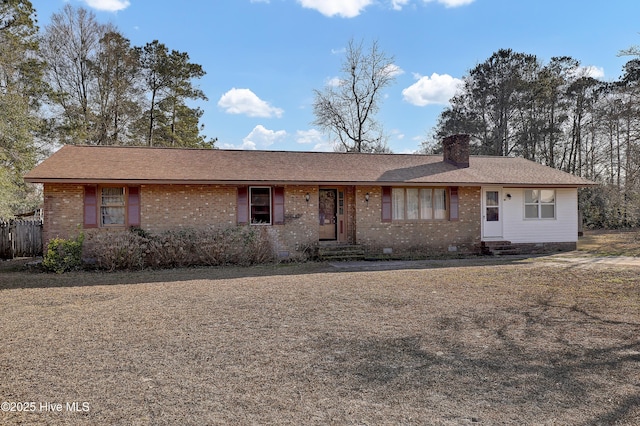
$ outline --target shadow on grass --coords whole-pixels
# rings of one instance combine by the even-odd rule
[[[316,365],[323,371],[330,371],[342,386],[356,392],[371,395],[383,404],[388,395],[400,395],[413,404],[427,405],[439,400],[453,407],[458,419],[479,419],[486,422],[500,410],[501,420],[509,419],[518,424],[566,423],[591,425],[616,424],[634,424],[640,411],[640,339],[629,340],[628,335],[637,336],[640,324],[610,322],[584,312],[546,305],[530,307],[528,311],[501,313],[471,312],[466,322],[457,317],[439,317],[422,335],[398,338],[344,339],[328,338],[317,343],[321,356]],[[610,343],[606,345],[596,339],[580,342],[580,329],[591,326],[609,335]],[[474,339],[479,334],[486,334],[486,339]],[[550,314],[558,320],[549,320]]]
[[[160,283],[199,280],[220,280],[287,275],[305,275],[323,273],[364,272],[411,269],[455,268],[494,265],[514,265],[523,263],[531,257],[514,256],[510,257],[479,257],[402,261],[371,261],[327,263],[323,262],[312,262],[269,264],[250,266],[187,267],[168,269],[149,269],[145,270],[108,272],[102,271],[76,271],[59,274],[43,272],[39,269],[30,269],[25,265],[33,260],[26,259],[4,262],[0,267],[0,290],[24,288],[46,288],[109,285],[122,285],[146,283]]]

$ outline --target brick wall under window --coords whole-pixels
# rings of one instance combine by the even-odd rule
[[[480,210],[481,192],[479,187],[461,187],[457,188],[458,202],[458,220],[384,222],[381,217],[382,201],[382,188],[373,186],[362,186],[357,188],[356,198],[357,206],[357,217],[356,240],[368,251],[373,254],[381,254],[385,248],[390,248],[395,253],[416,252],[428,254],[433,253],[447,253],[450,247],[455,247],[460,252],[475,252],[480,243]],[[366,193],[370,193],[368,204],[364,199]]]
[[[433,221],[418,223],[383,223],[381,215],[381,186],[348,187],[345,194],[348,201],[348,240],[363,245],[370,253],[378,253],[389,246],[396,252],[421,250],[425,252],[446,252],[451,245],[459,247],[462,252],[480,243],[480,188],[459,187],[459,221]],[[236,197],[238,192],[235,186],[220,185],[140,185],[140,227],[153,233],[189,227],[194,228],[208,226],[224,228],[237,225]],[[297,249],[318,244],[318,186],[290,185],[284,187],[284,224],[267,226],[276,251],[295,255]],[[53,237],[66,238],[77,235],[83,224],[83,184],[44,184],[45,211],[44,230],[45,245]],[[108,232],[108,228],[95,228],[84,232]],[[369,202],[365,201],[365,193],[370,193]],[[308,203],[305,197],[307,192],[311,196]]]

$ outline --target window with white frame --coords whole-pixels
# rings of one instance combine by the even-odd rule
[[[556,212],[556,197],[555,190],[549,189],[527,189],[525,192],[525,219],[554,219]]]
[[[252,224],[271,224],[271,187],[250,187],[249,190],[250,214],[251,215],[250,219]]]
[[[100,226],[121,226],[125,225],[126,216],[125,213],[126,208],[125,197],[125,187],[102,187],[100,194]]]
[[[392,220],[408,220],[412,221],[427,220],[442,220],[447,219],[447,193],[446,188],[392,188]]]

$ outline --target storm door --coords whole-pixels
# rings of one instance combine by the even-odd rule
[[[319,240],[337,240],[337,189],[319,189]]]
[[[483,201],[482,224],[483,239],[498,239],[502,238],[502,219],[501,192],[500,188],[485,188],[483,191]]]

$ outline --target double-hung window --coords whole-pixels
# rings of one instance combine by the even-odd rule
[[[525,192],[525,219],[554,219],[556,211],[556,197],[555,190],[543,189],[527,189]]]
[[[140,199],[141,189],[137,186],[86,185],[84,188],[84,201],[83,206],[84,224],[84,228],[109,227],[140,226]]]
[[[249,187],[250,194],[249,195],[251,222],[253,224],[271,224],[271,214],[272,210],[271,205],[271,187]]]
[[[125,225],[126,216],[125,187],[102,187],[100,195],[100,226],[121,226]]]
[[[421,220],[442,220],[447,219],[447,192],[445,188],[393,188],[391,192],[392,198],[392,220],[399,220],[418,221]]]
[[[267,225],[283,225],[285,221],[285,205],[284,186],[277,187],[257,186],[253,187],[239,186],[237,189],[237,224]]]

